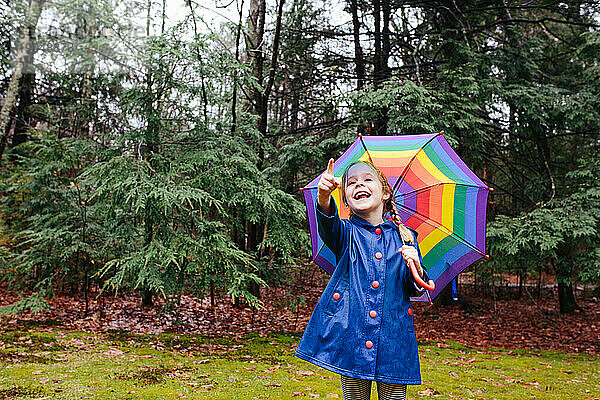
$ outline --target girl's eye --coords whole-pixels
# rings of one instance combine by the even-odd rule
[[[348,186],[352,185],[356,183],[355,181],[350,181],[349,183],[348,181]]]
[[[371,178],[366,178],[365,181],[373,181],[373,179]]]

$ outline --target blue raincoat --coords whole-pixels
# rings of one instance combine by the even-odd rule
[[[417,286],[403,257],[398,251],[403,244],[394,222],[388,220],[377,226],[355,215],[348,220],[339,218],[331,196],[332,209],[336,212],[331,216],[324,215],[316,206],[319,235],[336,256],[336,268],[315,308],[295,353],[297,357],[336,373],[355,378],[400,384],[421,384],[420,368],[411,305],[409,298],[417,294]],[[411,230],[413,234],[420,259],[421,255],[416,242],[416,232]]]

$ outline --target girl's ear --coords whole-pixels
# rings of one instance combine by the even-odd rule
[[[386,201],[390,199],[391,195],[391,194],[388,190],[384,190],[383,197],[383,201]]]

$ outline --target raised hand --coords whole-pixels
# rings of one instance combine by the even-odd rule
[[[341,185],[341,178],[338,178],[333,175],[333,167],[334,161],[332,157],[328,163],[327,169],[322,175],[320,180],[318,184],[318,196],[317,200],[319,208],[323,211],[328,212],[330,207],[330,195],[337,187]]]

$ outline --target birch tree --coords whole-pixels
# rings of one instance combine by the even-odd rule
[[[21,89],[23,75],[31,66],[33,59],[35,45],[34,41],[35,37],[35,32],[45,1],[46,0],[29,0],[25,21],[22,27],[17,44],[14,66],[14,70],[10,79],[9,84],[4,97],[2,106],[0,110],[0,162],[1,162],[10,132],[10,122],[11,116],[19,100],[18,96]]]

